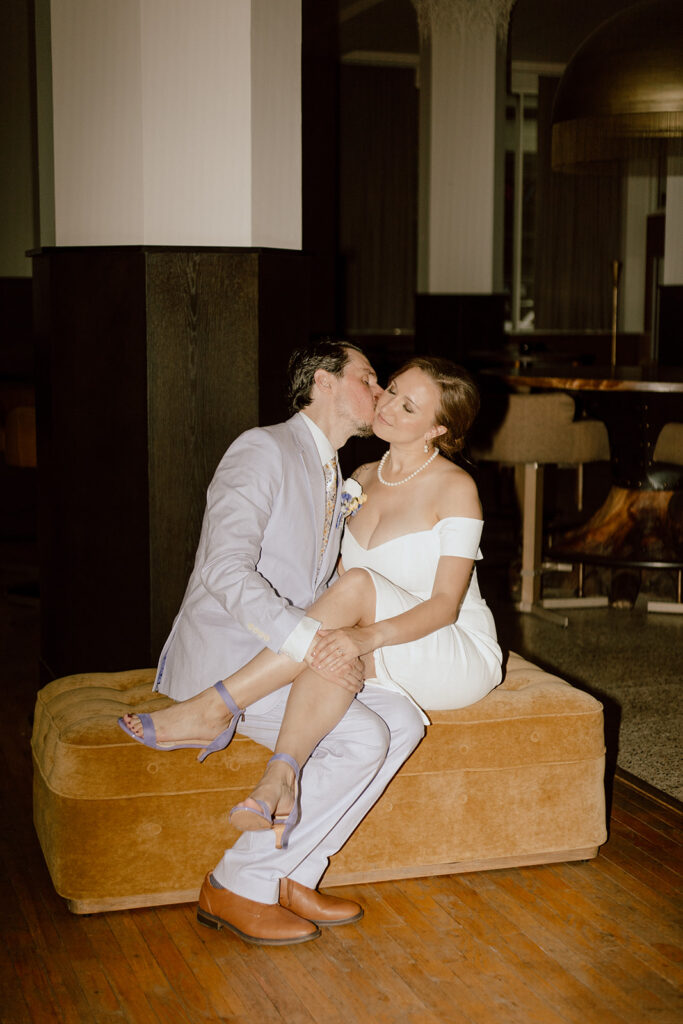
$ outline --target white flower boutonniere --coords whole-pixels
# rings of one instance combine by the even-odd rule
[[[359,483],[353,478],[349,478],[343,482],[342,486],[341,503],[340,511],[337,520],[336,526],[338,530],[349,516],[354,516],[360,509],[367,499],[367,495],[363,492]]]

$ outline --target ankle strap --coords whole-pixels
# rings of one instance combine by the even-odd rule
[[[223,683],[221,679],[213,686],[221,697],[231,713],[237,720],[243,719],[245,714],[244,710],[238,707]]]
[[[268,765],[274,761],[283,761],[289,765],[294,771],[296,779],[299,779],[300,769],[298,763],[289,755],[285,753],[275,753],[269,760]]]

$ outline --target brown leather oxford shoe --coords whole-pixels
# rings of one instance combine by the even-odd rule
[[[262,945],[281,945],[305,942],[319,937],[321,933],[315,924],[278,904],[264,904],[239,896],[224,888],[219,887],[208,873],[200,891],[197,919],[200,923],[218,930],[224,926],[246,942]]]
[[[349,924],[360,920],[364,913],[363,908],[353,901],[329,895],[306,887],[288,878],[282,878],[280,886],[280,906],[321,927]]]

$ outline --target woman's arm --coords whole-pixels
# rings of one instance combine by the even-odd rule
[[[328,668],[354,659],[382,647],[411,642],[453,623],[457,618],[461,603],[468,587],[474,560],[455,556],[442,556],[438,562],[433,589],[430,598],[411,609],[396,616],[369,625],[319,631],[312,662],[315,667]],[[343,655],[338,654],[341,648]]]

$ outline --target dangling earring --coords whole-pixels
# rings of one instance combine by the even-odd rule
[[[426,455],[429,451],[429,445],[427,441],[425,441],[424,448],[424,452]]]

